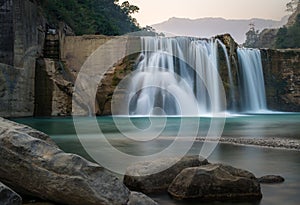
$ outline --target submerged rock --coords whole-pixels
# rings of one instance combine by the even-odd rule
[[[261,183],[266,184],[270,184],[281,183],[285,181],[285,179],[283,177],[274,175],[268,175],[258,178],[258,182]]]
[[[16,193],[11,189],[5,185],[0,182],[0,204],[3,205],[21,205],[22,203],[22,198]]]
[[[129,195],[129,200],[127,204],[128,205],[159,205],[156,202],[147,196],[141,193],[137,192],[131,192],[130,197]]]
[[[130,189],[136,191],[140,191],[144,193],[158,193],[166,191],[173,180],[184,168],[199,166],[208,164],[207,160],[203,158],[199,159],[199,156],[187,156],[180,159],[175,157],[173,158],[166,158],[153,161],[145,162],[141,162],[134,165],[128,168],[124,177],[124,184]],[[178,162],[169,168],[156,174],[151,174],[157,170],[161,170],[164,166],[171,162]]]
[[[130,192],[124,184],[117,178],[103,168],[96,164],[88,161],[79,156],[72,154],[68,154],[59,149],[47,135],[24,126],[2,119],[0,119],[0,180],[21,194],[32,196],[62,204],[77,205],[122,205],[128,203]]]
[[[217,164],[204,165],[206,166],[188,168],[183,170],[174,180],[167,191],[175,198],[178,199],[184,199],[211,200],[211,201],[218,200],[246,200],[261,199],[262,195],[260,185],[253,174],[245,170],[239,169],[229,166]]]

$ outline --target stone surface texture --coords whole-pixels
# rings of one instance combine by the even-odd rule
[[[2,183],[0,181],[0,204],[3,205],[21,205],[22,203],[22,198],[16,193],[11,189]]]
[[[0,119],[0,180],[18,193],[36,197],[62,204],[77,205],[122,205],[128,203],[130,192],[124,184],[116,177],[99,165],[90,162],[77,155],[65,153],[57,147],[47,135],[24,126],[13,123],[7,120]]]
[[[128,168],[125,174],[124,179],[124,184],[130,189],[136,191],[140,191],[147,194],[152,193],[162,193],[166,191],[173,180],[183,169],[190,167],[195,167],[208,164],[208,160],[201,158],[200,160],[198,156],[187,156],[181,159],[175,157],[173,158],[165,158],[152,161],[148,162],[142,162],[135,164]],[[174,165],[167,169],[158,173],[152,174],[156,170],[160,170],[165,167],[168,163],[172,163],[176,163]]]
[[[222,200],[241,200],[245,201],[252,200],[258,200],[262,198],[262,194],[261,192],[260,185],[253,174],[245,170],[238,169],[233,167],[219,164],[204,165],[206,166],[194,167],[185,169],[177,176],[169,187],[168,191],[174,198],[179,199],[194,199],[206,201],[207,200],[211,201]]]

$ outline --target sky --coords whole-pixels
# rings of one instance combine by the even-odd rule
[[[291,0],[129,0],[130,3],[139,7],[140,9],[139,13],[133,15],[141,26],[151,25],[165,21],[172,17],[186,18],[195,19],[205,17],[222,17],[228,19],[240,19],[261,18],[279,20],[284,16],[289,14],[285,10],[285,4]]]

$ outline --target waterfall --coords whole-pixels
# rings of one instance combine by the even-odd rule
[[[125,104],[129,105],[129,115],[175,115],[179,116],[200,115],[210,115],[214,113],[235,112],[259,112],[267,109],[266,104],[264,82],[260,54],[259,50],[238,48],[238,58],[240,65],[240,71],[237,76],[240,81],[239,95],[241,99],[236,99],[235,88],[231,66],[226,47],[221,41],[217,39],[203,40],[195,38],[185,37],[175,37],[171,38],[159,37],[141,37],[141,42],[142,52],[140,56],[138,64],[130,79],[127,89],[128,95]],[[240,102],[241,106],[241,110],[237,110],[234,104],[227,108],[223,84],[220,74],[219,61],[219,52],[223,52],[226,62],[227,69],[222,68],[222,72],[227,72],[228,79],[225,79],[229,95],[231,102]]]
[[[151,37],[142,37],[142,49],[141,60],[131,81],[130,89],[131,93],[129,97],[130,101],[130,114],[133,115],[201,115],[213,113],[218,113],[226,111],[226,107],[222,101],[226,101],[221,93],[222,83],[219,79],[218,64],[218,45],[224,45],[218,40],[201,40],[193,38],[179,37],[173,38]],[[226,58],[228,59],[228,54],[224,49]]]
[[[240,67],[240,81],[241,105],[242,111],[247,112],[263,112],[267,110],[265,90],[264,78],[261,60],[261,55],[259,50],[257,49],[238,48],[237,51]]]

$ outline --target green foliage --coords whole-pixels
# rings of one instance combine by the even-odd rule
[[[127,1],[126,1],[121,4],[121,8],[124,12],[125,13],[128,15],[133,14],[139,11],[139,8],[137,6],[133,5],[132,5]]]
[[[300,14],[299,14],[294,25],[290,27],[284,27],[280,28],[277,34],[276,43],[275,42],[276,48],[300,48]]]
[[[118,5],[118,0],[41,0],[41,5],[45,11],[47,17],[50,24],[55,25],[60,21],[64,21],[74,30],[77,35],[88,34],[120,35],[130,32],[140,30],[136,24],[136,20],[130,16],[132,14],[138,11],[140,9],[137,7],[129,4],[129,2],[123,5]]]

